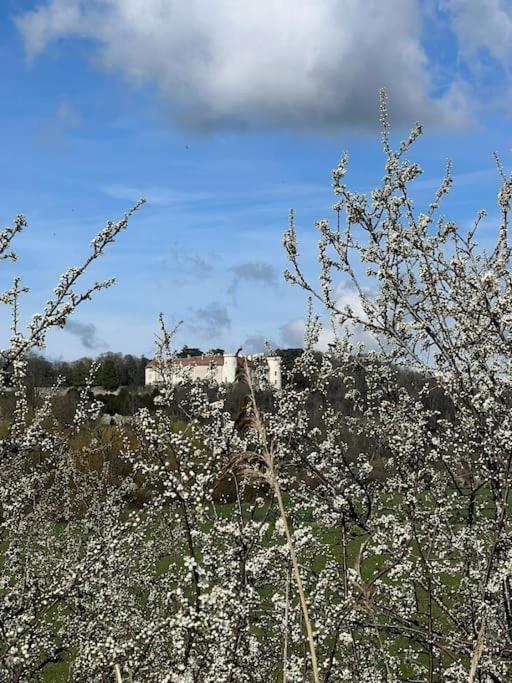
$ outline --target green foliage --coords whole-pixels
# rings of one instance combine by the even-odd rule
[[[105,388],[106,390],[113,391],[119,387],[121,378],[117,367],[113,359],[108,357],[102,361],[97,379],[97,383]]]
[[[80,387],[84,386],[87,380],[90,370],[92,363],[90,359],[83,359],[73,364],[71,369],[70,376],[70,381],[71,385],[76,387]]]

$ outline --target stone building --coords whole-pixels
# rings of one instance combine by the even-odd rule
[[[250,370],[255,365],[256,357],[252,356],[243,357],[235,354],[225,354],[221,355],[210,355],[194,356],[183,358],[174,358],[172,362],[178,371],[180,367],[190,368],[190,379],[205,379],[212,376],[217,383],[232,383],[236,381],[237,370],[246,360]],[[267,379],[271,385],[278,389],[282,387],[281,364],[281,358],[277,356],[269,356],[264,358],[268,367]],[[145,385],[158,384],[161,374],[158,360],[153,360],[148,363],[145,370]],[[176,372],[176,382],[180,381],[180,373]]]

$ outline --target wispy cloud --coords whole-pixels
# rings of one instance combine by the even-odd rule
[[[163,256],[160,262],[162,280],[176,284],[183,285],[210,277],[215,269],[211,257],[187,251],[183,245],[177,244]]]
[[[152,204],[158,206],[172,206],[202,202],[209,202],[215,199],[217,194],[208,192],[184,192],[161,186],[140,187],[120,184],[108,184],[99,188],[103,193],[113,198],[132,202],[142,197]]]
[[[204,205],[211,207],[216,207],[243,202],[253,202],[259,205],[266,203],[285,202],[287,206],[297,198],[325,196],[326,192],[326,186],[306,183],[275,184],[270,186],[262,186],[256,190],[230,191],[217,190],[209,192],[197,191],[183,191],[164,186],[141,186],[113,183],[103,185],[98,189],[104,194],[115,199],[119,199],[133,202],[143,197],[151,204],[164,207]]]
[[[458,173],[456,169],[452,171],[454,188],[469,187],[489,181],[495,178],[498,182],[498,175],[496,167],[490,167]],[[442,180],[442,173],[437,178],[429,177],[421,177],[415,181],[411,186],[413,190],[429,191],[434,192],[439,188]]]
[[[54,117],[50,120],[42,124],[37,133],[35,143],[37,148],[44,150],[54,151],[58,151],[65,146],[65,138],[67,133],[81,124],[82,118],[81,113],[71,101],[66,98],[62,98],[58,104],[56,110]]]
[[[78,338],[79,338],[83,346],[87,349],[92,351],[107,347],[106,343],[98,338],[96,326],[92,323],[83,323],[78,321],[68,320],[64,328],[65,331]]]
[[[196,309],[190,319],[186,320],[186,326],[203,337],[214,338],[218,337],[231,327],[231,319],[225,306],[217,302],[212,302],[207,306]]]
[[[461,0],[441,0],[440,6],[452,15],[452,24],[459,43],[459,54],[465,61],[470,69],[480,69],[485,66],[486,61],[482,53],[484,51],[495,60],[503,63],[508,61],[512,55],[512,8],[507,0]],[[490,66],[487,58],[487,66]]]
[[[231,268],[233,275],[232,281],[228,289],[228,293],[234,298],[240,286],[246,283],[268,286],[269,287],[276,287],[278,282],[278,276],[276,267],[271,264],[263,262],[244,262],[236,265]]]

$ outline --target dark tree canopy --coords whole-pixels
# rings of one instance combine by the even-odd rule
[[[212,348],[207,351],[207,355],[224,355],[224,349],[222,348]]]
[[[203,356],[203,351],[196,347],[189,347],[186,345],[184,345],[181,350],[176,355],[180,358]]]

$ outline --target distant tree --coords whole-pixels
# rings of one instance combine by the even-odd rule
[[[181,358],[191,357],[195,357],[203,355],[203,351],[196,347],[189,347],[185,344],[180,351],[176,355]]]
[[[31,354],[27,360],[27,379],[30,385],[35,387],[48,386],[52,385],[57,378],[57,374],[58,374],[56,365],[41,355],[37,354]]]
[[[59,378],[63,379],[63,384],[69,386],[83,386],[93,359],[86,358],[71,362],[59,361],[52,361],[39,354],[33,353],[28,356],[26,382],[33,387],[46,387],[53,386]],[[145,382],[144,372],[149,359],[143,356],[137,357],[130,354],[113,353],[109,352],[100,356],[100,370],[97,380],[100,385],[103,381],[101,377],[104,364],[108,359],[110,368],[115,365],[115,372],[108,370],[111,374],[116,374],[118,378],[118,385],[131,386],[144,386]],[[186,351],[186,355],[198,355],[199,349],[191,349]],[[223,350],[213,350],[218,352]]]
[[[127,354],[122,359],[122,366],[121,383],[127,386],[136,385],[139,372],[139,360],[131,354]]]
[[[70,377],[71,385],[77,387],[84,386],[88,377],[92,363],[91,359],[85,358],[87,359],[82,359],[73,363],[71,367]]]
[[[120,385],[120,381],[121,379],[119,369],[114,358],[110,357],[106,357],[103,361],[100,367],[98,378],[98,383],[107,390],[112,391],[117,389]]]
[[[149,359],[144,356],[141,356],[138,362],[138,366],[137,377],[136,382],[137,386],[145,386],[145,368],[149,361]]]

